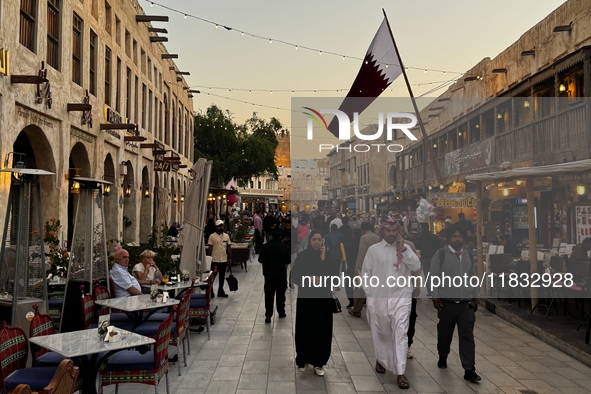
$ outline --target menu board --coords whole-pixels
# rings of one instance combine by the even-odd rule
[[[576,244],[579,244],[586,238],[591,236],[591,206],[576,206],[575,211],[575,220],[577,240]]]

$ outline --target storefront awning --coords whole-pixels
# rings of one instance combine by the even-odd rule
[[[510,179],[527,177],[548,176],[564,174],[583,171],[591,169],[591,159],[590,159],[552,165],[533,167],[526,167],[490,173],[468,175],[466,179],[470,181],[477,181],[492,182],[504,179]]]

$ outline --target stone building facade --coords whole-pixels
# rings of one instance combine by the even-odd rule
[[[136,244],[146,242],[155,219],[158,192],[168,200],[164,219],[168,225],[183,218],[183,200],[191,179],[188,172],[193,163],[193,105],[188,86],[156,33],[151,23],[137,21],[136,16],[146,15],[137,0],[22,0],[1,3],[0,22],[0,46],[3,60],[8,60],[9,71],[1,61],[3,71],[0,78],[0,154],[3,169],[15,165],[10,152],[26,153],[26,167],[48,170],[56,174],[41,180],[44,221],[54,217],[62,222],[64,233],[71,237],[77,196],[71,192],[73,182],[65,177],[75,168],[79,176],[103,179],[113,183],[104,205],[106,237]],[[174,164],[169,172],[156,172],[153,148],[142,148],[140,144],[158,144],[157,151],[166,151],[165,156],[178,156],[181,160]],[[43,66],[47,80],[38,85],[15,82],[13,76],[37,76]],[[6,173],[0,179],[0,206],[6,206],[11,179]],[[136,130],[106,130],[101,124],[130,123],[138,125]],[[92,109],[86,112],[68,110],[68,104],[83,104],[86,98]],[[130,136],[146,137],[146,141],[125,141]],[[158,23],[160,28],[166,27],[166,23]]]

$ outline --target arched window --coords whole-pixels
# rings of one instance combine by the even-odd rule
[[[164,143],[166,144],[170,144],[169,119],[169,111],[167,97],[165,93],[164,98],[164,132],[165,130],[164,139]]]

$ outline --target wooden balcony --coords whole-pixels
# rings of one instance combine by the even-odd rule
[[[569,161],[585,159],[590,157],[591,132],[588,128],[589,121],[585,104],[581,102],[571,106],[557,113],[536,120],[496,136],[495,143],[496,158],[493,167],[496,168],[502,163],[534,162],[538,165],[546,165],[560,163],[565,159]],[[405,186],[407,180],[410,187],[415,187],[426,182],[438,182],[432,165],[429,161],[398,172],[397,183],[399,188]],[[443,156],[437,159],[438,166],[442,174],[444,174],[445,157]]]

